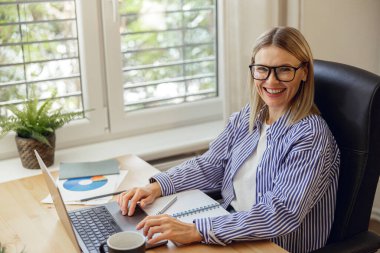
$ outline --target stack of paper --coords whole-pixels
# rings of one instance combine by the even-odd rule
[[[60,175],[56,182],[65,204],[77,204],[96,205],[105,203],[112,199],[112,196],[92,200],[84,202],[79,201],[82,199],[88,198],[115,192],[127,174],[126,170],[119,171],[119,162],[115,159],[108,160],[96,162],[72,163],[61,163],[60,168]],[[41,201],[44,203],[53,203],[50,195]]]

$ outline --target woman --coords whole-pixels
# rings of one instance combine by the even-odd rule
[[[123,214],[133,215],[137,201],[141,201],[142,206],[152,203],[157,197],[195,188],[205,190],[221,189],[223,199],[223,207],[236,210],[229,215],[212,218],[195,219],[192,224],[181,222],[167,215],[149,216],[138,224],[137,229],[143,229],[152,244],[165,238],[181,243],[199,242],[224,245],[236,241],[269,239],[291,252],[308,252],[324,246],[328,237],[333,220],[335,207],[339,164],[339,150],[331,133],[314,103],[314,85],[313,58],[307,42],[297,29],[286,27],[277,27],[260,36],[253,51],[250,67],[250,103],[238,113],[233,114],[226,128],[210,146],[209,150],[201,156],[190,160],[165,172],[154,176],[146,187],[136,188],[120,195],[118,201]]]

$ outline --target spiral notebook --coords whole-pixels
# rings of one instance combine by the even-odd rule
[[[182,221],[191,223],[194,219],[198,218],[213,217],[227,215],[230,213],[222,207],[218,202],[210,197],[206,194],[199,190],[188,190],[186,191],[180,192],[173,195],[166,196],[156,199],[154,203],[143,208],[145,212],[149,215],[157,215],[161,210],[166,209],[165,214],[168,214],[181,220]],[[169,203],[171,204],[167,209],[165,208],[168,204]],[[172,200],[176,197],[176,201]]]

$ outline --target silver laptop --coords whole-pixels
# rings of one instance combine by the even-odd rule
[[[107,235],[122,231],[136,231],[135,227],[146,215],[142,209],[137,206],[135,213],[132,217],[122,215],[118,205],[115,201],[109,203],[88,208],[84,208],[78,209],[68,212],[66,208],[58,187],[48,169],[36,150],[35,149],[35,154],[47,185],[57,212],[60,219],[63,225],[75,247],[77,252],[82,252],[89,253],[98,252],[98,244],[108,239]],[[163,241],[153,245],[146,244],[147,249],[159,246],[167,243],[167,241]],[[108,231],[98,231],[98,223],[101,222],[100,229],[102,230],[106,229]],[[90,220],[87,224],[89,218],[84,218],[85,216],[89,216],[94,219],[94,221]],[[86,235],[87,231],[90,235]],[[95,230],[96,235],[93,234]],[[141,229],[139,232],[142,233]]]

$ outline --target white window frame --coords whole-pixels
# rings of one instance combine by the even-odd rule
[[[86,1],[76,0],[77,14],[79,47],[80,55],[81,77],[83,96],[83,105],[85,110],[90,110],[86,114],[86,118],[78,122],[73,122],[69,127],[63,128],[58,131],[58,137],[63,136],[62,141],[67,143],[79,140],[101,135],[107,132],[108,125],[107,118],[107,110],[105,104],[103,89],[104,78],[103,71],[101,50],[102,48],[102,42],[99,38],[99,32],[101,28],[99,5],[95,4],[91,1]]]

